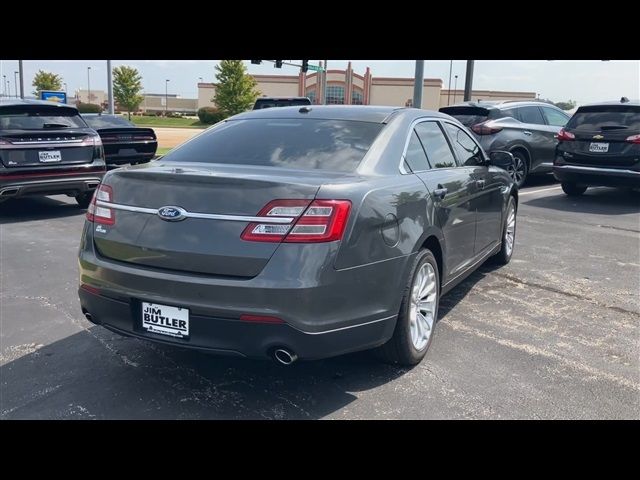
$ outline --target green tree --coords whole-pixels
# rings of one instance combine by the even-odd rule
[[[144,98],[141,94],[142,89],[141,76],[135,68],[124,65],[113,68],[113,87],[114,97],[120,107],[126,109],[130,120],[132,111],[136,111]]]
[[[215,68],[217,72],[216,75],[217,84],[215,97],[212,99],[220,111],[226,116],[230,116],[247,110],[252,107],[260,93],[256,88],[257,84],[254,78],[247,74],[245,66],[241,60],[222,60]]]
[[[40,70],[35,74],[32,85],[35,89],[34,93],[38,98],[41,91],[51,90],[54,91],[58,91],[62,90],[62,86],[63,80],[61,76],[57,74]]]
[[[576,102],[572,100],[567,101],[569,102],[555,102],[554,105],[563,110],[569,110],[573,109],[576,105]]]

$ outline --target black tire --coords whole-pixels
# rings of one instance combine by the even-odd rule
[[[511,259],[515,245],[516,232],[517,228],[517,212],[516,203],[514,197],[511,195],[505,211],[503,229],[502,228],[501,247],[499,252],[494,255],[495,262],[501,265],[505,265],[509,263]],[[510,213],[511,209],[513,209],[514,217],[512,244],[509,246],[507,235]]]
[[[94,193],[95,192],[91,191],[90,192],[86,192],[76,196],[75,198],[77,203],[79,207],[83,209],[87,209],[92,199]]]
[[[569,196],[578,196],[583,194],[587,190],[587,186],[580,185],[570,182],[562,182],[561,186],[565,194]]]
[[[528,174],[529,169],[529,165],[528,160],[523,152],[519,150],[516,150],[511,152],[514,158],[515,166],[514,164],[514,169],[509,171],[510,174],[516,183],[518,188],[522,187],[526,181]]]
[[[402,300],[399,314],[393,335],[389,341],[376,350],[377,356],[385,362],[407,366],[417,365],[425,356],[432,342],[437,321],[440,293],[440,282],[438,266],[435,257],[429,249],[423,249],[415,257],[407,283],[402,292]],[[418,351],[411,340],[410,313],[412,291],[417,274],[425,263],[429,263],[435,273],[436,292],[435,311],[431,332],[426,344]]]

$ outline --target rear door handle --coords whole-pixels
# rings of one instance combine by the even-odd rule
[[[434,196],[439,199],[443,199],[446,195],[448,193],[448,189],[445,187],[439,187],[433,191]]]
[[[523,134],[531,136],[529,135],[532,135],[532,132],[530,131],[525,131],[527,130],[523,131]]]
[[[476,185],[479,187],[477,188],[483,189],[485,185],[485,180],[481,179],[477,180],[476,181]]]

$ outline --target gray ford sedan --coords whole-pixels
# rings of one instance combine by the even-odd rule
[[[124,335],[221,354],[273,359],[282,364],[292,364],[298,359],[316,359],[373,348],[387,361],[410,366],[421,361],[432,342],[440,298],[490,257],[505,265],[513,255],[518,191],[506,169],[513,169],[513,157],[508,152],[493,152],[489,158],[461,123],[446,114],[416,109],[366,106],[300,106],[249,111],[217,124],[152,163],[107,172],[89,207],[79,252],[81,309],[89,321]]]

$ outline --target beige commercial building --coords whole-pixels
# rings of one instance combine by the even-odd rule
[[[161,94],[144,94],[142,103],[140,103],[139,112],[162,112],[167,111],[194,115],[197,110],[197,100],[193,98],[182,98],[174,94],[167,95]],[[107,106],[107,93],[103,90],[91,90],[91,102],[88,102],[88,91],[79,89],[75,93],[75,98],[69,98],[67,102],[75,104],[79,101],[82,103],[90,103],[102,105],[106,110]]]
[[[353,71],[350,62],[346,70],[327,70],[325,83],[322,78],[323,74],[313,73],[294,75],[253,75],[257,82],[261,96],[308,96],[314,104],[321,103],[324,96],[323,87],[326,82],[326,104],[410,106],[412,102],[414,83],[414,78],[388,77],[374,77],[368,67],[363,76]],[[436,110],[441,107],[463,101],[463,90],[448,90],[443,88],[443,81],[439,79],[424,79],[422,108]],[[472,100],[531,100],[536,98],[536,92],[519,92],[476,90],[472,92]],[[197,107],[215,106],[213,99],[216,87],[214,83],[198,83],[198,96]]]

